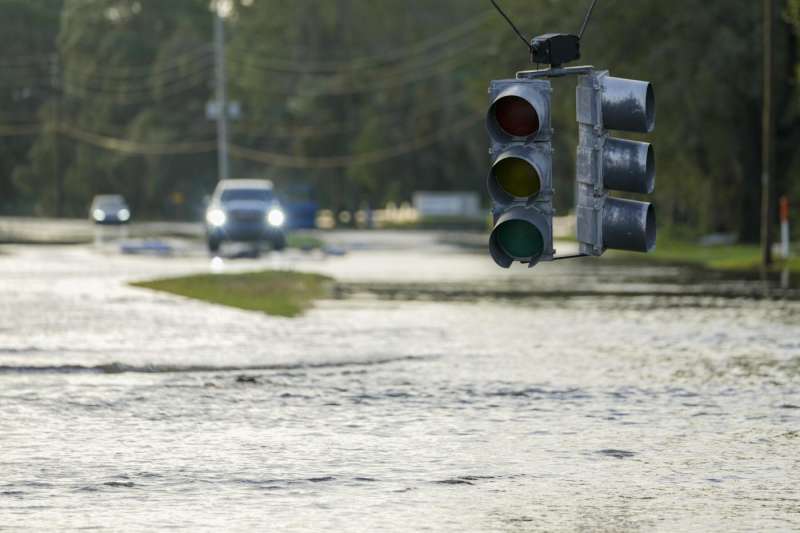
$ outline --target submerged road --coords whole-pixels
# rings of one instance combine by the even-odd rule
[[[354,233],[336,236],[342,257],[292,251],[255,260],[210,259],[192,247],[173,257],[125,256],[110,246],[17,246],[0,248],[0,531],[94,528],[121,530],[182,528],[194,531],[240,530],[455,531],[707,531],[798,530],[800,515],[800,302],[748,297],[765,289],[757,280],[701,279],[681,268],[623,265],[602,261],[570,261],[508,271],[497,269],[487,258],[429,237],[424,242],[388,232],[363,239]],[[235,310],[129,287],[127,281],[194,272],[250,270],[262,267],[321,271],[339,279],[343,298],[322,301],[301,318],[287,319]]]

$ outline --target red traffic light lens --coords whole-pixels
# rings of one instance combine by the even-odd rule
[[[534,107],[526,100],[517,96],[506,96],[499,99],[495,104],[494,109],[495,116],[497,123],[503,131],[512,136],[521,137],[527,137],[536,134],[540,127],[540,121],[539,116]]]

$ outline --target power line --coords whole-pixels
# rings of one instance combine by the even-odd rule
[[[414,121],[440,112],[446,108],[460,104],[473,94],[471,91],[465,90],[453,95],[449,96],[446,102],[436,99],[436,104],[418,107],[413,109],[414,113],[410,113],[411,109],[407,106],[376,113],[370,113],[369,118],[378,120],[386,124],[386,129],[402,129],[400,125],[401,120],[397,120],[402,114],[404,118],[413,117]],[[306,139],[357,131],[361,124],[355,121],[336,122],[322,125],[302,125],[297,127],[285,126],[270,126],[269,139],[289,138],[300,139]],[[236,121],[237,128],[262,127],[265,122],[261,121]]]
[[[233,157],[284,168],[309,169],[327,169],[347,167],[355,165],[375,164],[428,147],[445,138],[454,131],[460,131],[481,121],[483,117],[474,115],[457,121],[438,131],[417,137],[411,141],[397,144],[384,148],[362,153],[339,156],[305,157],[255,150],[232,144],[229,151]]]
[[[361,153],[332,156],[308,157],[260,150],[233,144],[229,146],[230,155],[235,158],[285,168],[310,169],[327,169],[347,167],[353,165],[374,164],[423,149],[449,137],[455,131],[461,131],[480,122],[483,117],[477,113],[463,118],[433,132],[418,136],[404,143],[396,143],[386,147]],[[31,124],[22,126],[0,125],[0,136],[23,135],[34,134],[43,131],[60,133],[74,140],[107,150],[132,155],[186,155],[212,152],[216,150],[216,140],[163,143],[152,143],[136,141],[103,135],[85,130],[68,124],[44,126]]]
[[[461,56],[467,52],[478,49],[485,50],[485,45],[477,41],[471,40],[466,43],[458,47],[448,47],[435,54],[429,54],[420,60],[408,63],[402,63],[384,67],[380,72],[372,76],[373,79],[389,79],[407,75],[426,67],[432,67],[438,64],[445,63],[452,58]],[[340,71],[334,75],[325,75],[324,79],[349,78],[353,77],[356,73],[350,69],[346,71]],[[238,65],[244,69],[263,70],[241,60],[232,59],[231,63]],[[270,70],[264,70],[264,72],[274,72]],[[366,75],[358,74],[362,78]]]
[[[125,82],[114,87],[115,82],[101,81],[94,77],[90,77],[76,80],[67,72],[65,77],[73,82],[79,82],[73,87],[79,87],[85,90],[103,93],[114,93],[125,94],[147,92],[153,91],[153,87],[177,84],[183,81],[205,74],[213,68],[211,62],[194,67],[194,69],[182,72],[169,78],[162,78],[155,76],[146,79],[142,79],[140,84],[136,85]],[[200,81],[206,80],[208,78],[201,78]]]
[[[193,66],[191,70],[180,72],[168,78],[162,78],[158,75],[140,79],[141,83],[133,84],[124,81],[115,87],[116,81],[100,80],[94,75],[87,75],[85,79],[76,79],[70,75],[73,71],[66,71],[64,84],[67,95],[83,97],[86,92],[103,97],[107,96],[126,101],[126,97],[152,93],[158,85],[170,87],[182,86],[193,77],[203,74],[211,70],[214,65],[210,62],[204,62]],[[485,52],[480,43],[471,42],[462,47],[446,49],[444,53],[437,56],[429,57],[426,61],[416,65],[403,66],[380,77],[377,82],[366,86],[365,90],[403,85],[405,80],[414,80],[425,77],[424,73],[438,74],[433,68],[438,64],[446,65],[456,58],[462,63],[468,60],[463,54],[473,49],[480,49]],[[45,84],[43,74],[40,79],[28,78],[24,79],[16,78],[5,86],[17,86],[21,84],[31,84],[41,86]],[[329,87],[315,92],[315,94],[354,94],[361,91],[351,91],[346,88]],[[194,83],[199,84],[204,79],[197,79]],[[442,73],[452,70],[444,67]],[[402,82],[393,84],[392,79]]]
[[[466,20],[447,30],[407,47],[393,47],[385,53],[353,58],[346,61],[304,61],[299,66],[296,60],[277,58],[264,58],[254,61],[250,58],[247,62],[248,66],[272,72],[279,71],[302,74],[316,73],[323,74],[345,73],[379,68],[386,63],[400,61],[420,55],[437,46],[445,45],[471,32],[476,28],[490,20],[493,11],[488,10]],[[154,71],[152,65],[103,66],[95,64],[91,69],[77,70],[79,75],[126,79],[156,75],[181,67],[180,61],[209,60],[214,48],[206,44],[194,49],[172,56],[168,64]],[[47,63],[53,60],[53,54],[17,57],[14,61],[0,62],[0,68],[24,68]],[[233,57],[228,61],[243,63],[246,61]]]
[[[491,51],[486,50],[479,44],[472,43],[463,49],[450,51],[445,55],[440,64],[432,64],[422,68],[415,66],[407,71],[400,71],[380,77],[371,83],[355,83],[352,79],[336,80],[339,84],[326,87],[314,86],[312,91],[302,93],[297,91],[297,84],[284,88],[269,86],[264,88],[268,92],[284,94],[296,94],[302,96],[322,96],[351,95],[377,91],[408,85],[451,72],[466,63],[473,61],[477,58],[468,56],[463,53],[473,48],[482,50],[477,57],[491,55]],[[77,84],[62,79],[60,88],[65,95],[75,98],[92,99],[96,98],[110,100],[127,105],[150,102],[183,93],[209,81],[206,77],[198,77],[212,67],[206,64],[199,70],[185,73],[181,76],[149,87],[125,87],[114,89],[98,86]],[[53,89],[52,85],[43,81],[25,80],[33,82],[36,87]],[[248,90],[234,79],[232,85],[244,90]]]
[[[18,56],[14,60],[6,61],[0,61],[0,68],[30,68],[41,65],[47,66],[52,62],[58,60],[58,53],[51,53],[35,56]],[[131,73],[150,74],[153,70],[153,62],[147,64],[125,65],[104,65],[96,63],[92,65],[92,71],[97,70],[104,71],[104,75],[111,77],[115,75],[125,76]],[[173,54],[167,59],[166,66],[159,68],[168,69],[177,65],[182,61],[186,60],[191,61],[196,57],[202,58],[211,54],[212,47],[208,44],[204,44],[193,49],[178,53]],[[29,61],[20,62],[16,60],[27,58],[34,58]]]
[[[352,79],[338,80],[339,84],[326,87],[316,85],[306,84],[311,90],[299,92],[297,82],[291,87],[284,88],[266,87],[267,91],[283,94],[309,97],[353,95],[380,91],[412,84],[426,80],[440,75],[447,74],[467,63],[474,62],[478,57],[491,55],[490,51],[483,50],[483,54],[473,57],[461,55],[447,61],[444,66],[439,66],[435,68],[419,69],[407,74],[392,76],[384,76],[371,83],[358,83]],[[248,90],[235,80],[231,80],[233,85],[243,90]]]
[[[102,148],[113,151],[134,155],[167,155],[194,154],[214,151],[216,147],[216,141],[212,140],[208,141],[165,143],[147,143],[101,135],[74,127],[67,124],[61,124],[57,128],[59,132],[73,139]]]
[[[106,102],[110,101],[122,105],[128,105],[148,103],[186,92],[210,81],[208,77],[202,76],[209,67],[203,70],[188,73],[183,76],[159,83],[155,82],[150,87],[127,87],[114,89],[97,86],[77,84],[64,79],[58,80],[46,79],[32,80],[14,80],[25,85],[4,85],[8,87],[16,87],[20,89],[40,89],[78,99],[95,100]]]
[[[21,136],[34,135],[41,132],[44,129],[41,124],[21,124],[17,125],[0,125],[0,137]]]
[[[44,132],[62,134],[69,138],[112,151],[136,155],[160,155],[193,154],[213,151],[216,146],[215,141],[204,141],[165,143],[147,143],[114,137],[88,131],[66,123],[56,124],[24,124],[18,125],[0,124],[0,137],[7,136],[18,136],[33,135]]]
[[[139,73],[131,75],[108,74],[101,68],[95,68],[91,69],[71,67],[65,69],[65,75],[72,77],[82,78],[90,80],[96,80],[105,84],[144,84],[152,82],[155,79],[169,79],[173,77],[180,77],[184,75],[186,71],[201,71],[209,68],[212,63],[212,56],[208,55],[203,55],[179,64],[174,64],[145,73]]]
[[[409,111],[413,111],[414,120],[432,115],[446,108],[463,103],[475,93],[469,90],[463,90],[457,93],[449,95],[446,101],[438,99],[432,99],[423,105],[411,109],[406,105],[402,105],[396,108],[370,113],[370,119],[376,119],[385,123],[387,128],[397,129],[401,127],[402,118],[410,116]],[[306,139],[357,131],[359,124],[352,121],[329,123],[318,125],[311,125],[303,124],[297,127],[287,126],[271,126],[269,132],[269,139],[293,138],[298,139]],[[233,124],[237,130],[263,126],[264,120],[238,120]],[[34,118],[29,114],[17,116],[22,121]],[[206,129],[210,131],[213,125],[209,122]]]
[[[91,70],[85,68],[84,73],[87,75],[98,75],[102,77],[125,79],[158,75],[181,68],[196,61],[209,61],[213,52],[213,47],[207,43],[194,49],[178,54],[170,56],[164,63],[157,66],[153,63],[146,65],[119,65],[107,66],[95,63],[92,65]],[[76,71],[81,72],[80,67]]]
[[[175,80],[175,82],[164,86],[125,92],[111,92],[72,85],[63,81],[60,88],[65,95],[75,98],[90,100],[97,99],[127,105],[150,103],[187,92],[210,81],[206,78],[187,77],[186,79]]]
[[[487,10],[451,28],[408,47],[394,47],[383,54],[353,58],[347,61],[339,61],[319,62],[303,61],[299,64],[296,60],[270,58],[266,59],[262,58],[255,60],[250,57],[245,60],[234,58],[229,58],[231,62],[247,63],[249,67],[270,72],[282,72],[302,74],[326,74],[349,73],[357,71],[386,68],[384,64],[392,62],[404,61],[426,52],[431,48],[447,44],[464,36],[468,35],[478,27],[490,20],[494,12]]]
[[[172,86],[163,96],[178,93],[189,87],[182,83],[192,76],[200,74],[211,68],[210,60],[211,46],[204,45],[171,58],[167,66],[155,70],[150,66],[105,67],[96,65],[90,69],[72,67],[65,72],[64,93],[73,97],[87,97],[87,93],[95,93],[91,96],[109,97],[122,103],[135,103],[148,101],[156,98],[135,98],[145,92],[148,96],[155,90],[149,85],[156,84]],[[451,29],[405,49],[396,49],[382,56],[370,56],[347,63],[338,62],[308,63],[299,66],[294,62],[277,60],[278,67],[290,73],[328,72],[351,73],[356,70],[376,68],[378,64],[392,59],[413,57],[437,45],[443,45],[466,34],[487,21],[491,11],[487,11],[472,18]],[[419,67],[446,60],[480,44],[476,41],[457,49],[446,48],[443,55],[425,57],[421,65],[411,65],[399,68],[395,65],[379,67],[383,69],[397,69],[383,76],[383,82],[365,90],[403,85],[405,83],[391,83],[386,80],[396,79],[414,71],[410,82],[420,78]],[[247,68],[265,69],[271,72],[275,69],[267,65],[235,58],[228,58],[234,63]],[[361,91],[334,88],[313,92],[320,95],[355,94]],[[41,81],[29,78],[22,80],[18,76],[14,81],[16,86],[20,82],[43,86]],[[37,57],[37,61],[48,62],[58,60],[55,55]],[[194,67],[190,72],[179,72],[188,66],[180,60],[188,61]],[[118,87],[109,87],[118,81],[123,83]],[[75,74],[84,80],[75,81]]]

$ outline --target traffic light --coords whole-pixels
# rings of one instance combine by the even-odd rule
[[[553,207],[552,171],[551,86],[550,81],[537,79],[492,80],[489,89],[489,105],[486,124],[489,135],[491,165],[486,186],[492,201],[493,227],[490,238],[490,252],[497,265],[507,268],[516,260],[534,266],[539,261],[552,260],[554,254],[552,230]]]
[[[610,77],[607,71],[592,70],[579,77],[576,98],[577,119],[579,130],[576,170],[577,182],[577,236],[581,254],[600,256],[607,248],[648,252],[655,247],[656,235],[655,212],[651,203],[608,196],[608,190],[645,194],[653,193],[655,181],[655,163],[653,147],[648,143],[610,137],[607,130],[617,130],[642,133],[652,133],[655,123],[655,103],[653,89],[649,82]]]

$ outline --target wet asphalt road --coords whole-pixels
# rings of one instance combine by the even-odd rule
[[[602,261],[567,261],[532,269],[499,270],[485,257],[429,239],[422,244],[398,233],[362,237],[344,233],[337,238],[344,256],[294,252],[254,260],[210,259],[191,246],[175,257],[122,256],[114,247],[4,247],[0,265],[0,531],[95,528],[121,530],[182,528],[187,530],[510,531],[793,531],[800,523],[800,302],[743,297],[764,290],[760,282],[698,277],[680,268],[625,265]],[[285,319],[215,306],[126,286],[127,281],[192,272],[231,271],[266,267],[322,271],[339,279],[344,298],[323,301],[301,318]]]

